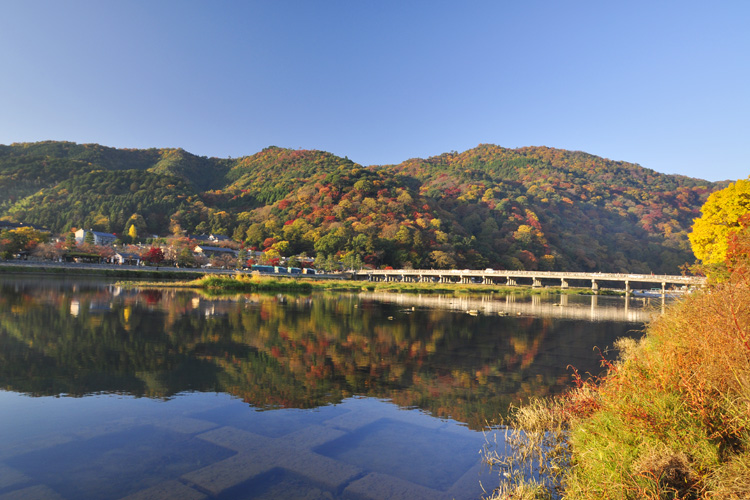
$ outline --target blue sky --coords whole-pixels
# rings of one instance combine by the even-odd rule
[[[0,144],[46,140],[64,140],[123,148],[180,147],[195,154],[222,157],[251,155],[270,145],[328,151],[365,165],[393,163],[491,143],[506,147],[545,146],[584,151],[607,158],[632,162],[658,171],[715,180],[746,178],[750,172],[747,149],[750,133],[750,2],[744,0],[712,2],[682,1],[402,1],[377,0],[157,1],[5,0],[0,21]]]

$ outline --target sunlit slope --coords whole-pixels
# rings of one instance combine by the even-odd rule
[[[218,233],[251,247],[272,248],[282,255],[304,252],[380,266],[511,268],[677,273],[680,265],[694,261],[686,235],[707,196],[725,184],[655,172],[635,164],[610,160],[579,152],[540,147],[509,149],[493,145],[385,166],[364,166],[329,152],[271,147],[252,155],[235,159],[203,158],[178,149],[121,150],[97,145],[48,142],[0,146],[0,217],[38,224],[58,232],[82,226],[119,234],[134,213],[143,217],[151,234]]]

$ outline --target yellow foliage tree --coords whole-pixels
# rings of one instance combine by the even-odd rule
[[[750,213],[750,180],[738,180],[727,187],[710,195],[702,208],[702,217],[695,219],[689,238],[695,256],[705,264],[721,264],[726,259],[728,247],[728,239],[732,233],[737,231],[740,227],[739,219],[744,215]]]

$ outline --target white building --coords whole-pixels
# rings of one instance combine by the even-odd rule
[[[94,244],[103,246],[106,245],[112,245],[117,238],[114,234],[106,233],[90,230],[79,229],[79,230],[75,232],[76,243],[80,244],[85,241],[86,233],[92,233],[94,238]]]

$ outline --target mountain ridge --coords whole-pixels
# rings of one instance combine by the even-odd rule
[[[0,217],[49,227],[56,232],[82,226],[122,234],[133,215],[143,216],[148,233],[161,235],[206,232],[229,235],[242,244],[283,254],[300,253],[348,257],[372,265],[428,267],[504,267],[509,268],[657,272],[676,272],[681,264],[694,261],[685,235],[708,195],[727,184],[661,173],[631,163],[611,160],[586,153],[546,147],[505,148],[485,143],[469,150],[406,160],[398,164],[364,166],[326,151],[290,149],[270,146],[255,154],[232,159],[201,157],[179,148],[119,149],[93,144],[45,141],[0,146]]]

